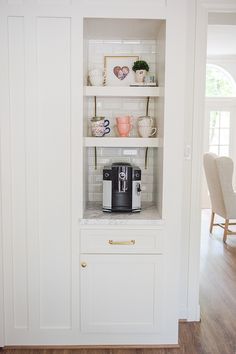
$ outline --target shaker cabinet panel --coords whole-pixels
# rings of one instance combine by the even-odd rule
[[[145,255],[85,255],[81,260],[81,309],[82,331],[86,333],[94,332],[115,333],[131,333],[158,332],[158,327],[161,315],[160,310],[162,288],[160,283],[161,267],[161,256]]]
[[[6,264],[12,277],[12,281],[7,281],[8,297],[10,306],[8,308],[8,302],[6,299],[7,309],[7,313],[13,314],[11,307],[13,303],[14,311],[14,317],[12,315],[12,325],[16,328],[27,329],[29,325],[28,320],[28,298],[27,289],[28,285],[27,272],[27,250],[28,246],[27,241],[27,207],[26,163],[26,130],[25,107],[25,81],[24,66],[25,56],[24,47],[25,35],[24,31],[25,21],[25,17],[17,17],[9,16],[7,27],[8,31],[9,67],[9,109],[10,113],[9,118],[10,124],[9,145],[10,155],[9,159],[11,172],[11,189],[8,197],[11,202],[11,214],[12,218],[8,231],[8,237],[6,241],[7,250],[11,250],[12,261]]]
[[[38,131],[38,212],[38,223],[40,270],[40,328],[53,328],[58,327],[67,328],[71,327],[71,288],[70,273],[71,251],[70,247],[71,227],[71,174],[70,170],[71,150],[70,82],[71,58],[70,46],[71,34],[69,18],[37,18],[37,35],[38,71],[39,75],[38,84],[38,102],[39,108]],[[57,35],[61,40],[55,40]]]

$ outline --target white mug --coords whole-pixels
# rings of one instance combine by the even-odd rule
[[[92,86],[103,86],[104,78],[104,76],[102,70],[98,69],[94,69],[89,72],[89,80]]]
[[[157,130],[155,127],[152,127],[148,125],[144,126],[140,126],[139,125],[138,130],[140,137],[147,138],[152,136],[156,134]]]
[[[141,116],[139,117],[138,118],[138,126],[153,126],[154,121],[152,120],[154,119],[149,116]]]

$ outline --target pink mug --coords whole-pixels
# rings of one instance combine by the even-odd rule
[[[119,135],[119,136],[124,137],[130,136],[129,135],[132,128],[132,124],[128,123],[119,123],[117,124],[117,128]]]
[[[117,124],[123,124],[128,123],[126,124],[131,124],[132,120],[132,116],[119,116],[121,117],[116,117],[116,120]]]

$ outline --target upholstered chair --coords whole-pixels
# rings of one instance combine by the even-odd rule
[[[204,156],[204,166],[210,197],[212,208],[212,212],[210,226],[210,233],[212,233],[213,226],[221,226],[224,230],[223,241],[226,242],[228,235],[236,235],[236,233],[229,230],[229,225],[236,225],[236,223],[230,222],[230,219],[236,219],[236,193],[233,188],[232,184],[233,170],[233,162],[231,158],[227,157],[220,157],[215,154],[211,153],[205,153]],[[225,219],[225,223],[214,223],[215,213]]]

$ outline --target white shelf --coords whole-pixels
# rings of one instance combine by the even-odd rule
[[[157,97],[162,95],[162,88],[158,87],[124,87],[102,86],[85,86],[84,88],[84,92],[85,96],[94,96],[115,97]]]
[[[158,138],[138,138],[126,137],[128,138],[122,137],[88,137],[84,138],[84,146],[89,147],[158,147],[162,146],[162,139]]]

